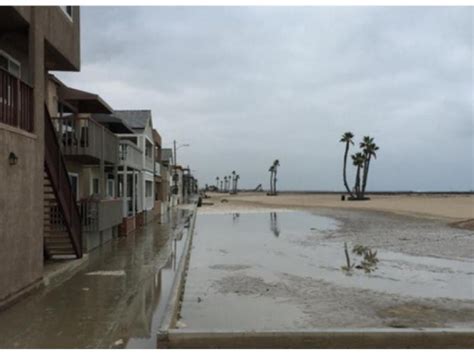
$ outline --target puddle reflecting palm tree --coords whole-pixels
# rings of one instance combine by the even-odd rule
[[[270,215],[270,228],[275,237],[279,237],[280,233],[280,226],[279,228],[277,213],[275,212],[271,212]]]

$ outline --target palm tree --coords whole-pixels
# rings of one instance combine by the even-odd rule
[[[225,181],[221,180],[220,183],[220,190],[223,191],[223,182]]]
[[[228,179],[226,175],[224,178],[224,192],[227,192],[228,190],[228,186],[227,188],[228,184]]]
[[[353,161],[353,165],[357,167],[357,170],[355,184],[355,189],[356,195],[358,199],[361,199],[360,182],[360,171],[364,164],[366,158],[364,154],[360,152],[356,153],[356,154],[351,156],[351,157]]]
[[[367,136],[365,136],[360,144],[360,148],[363,148],[364,155],[366,156],[366,160],[364,164],[364,167],[362,183],[361,197],[363,198],[365,193],[368,177],[368,175],[370,163],[372,156],[376,159],[376,152],[379,148],[374,142],[374,138]]]
[[[216,177],[216,189],[219,190],[219,182],[220,178],[218,177]]]
[[[277,171],[280,164],[278,159],[276,159],[273,164],[274,168],[273,179],[273,194],[276,195],[277,193],[276,185],[277,179]]]
[[[345,187],[347,191],[353,199],[353,196],[352,191],[351,191],[347,182],[346,170],[347,160],[349,149],[350,144],[354,145],[354,143],[352,139],[354,136],[352,132],[345,132],[340,140],[340,142],[342,142],[346,143],[345,153],[344,156],[343,175],[343,179]]]
[[[238,180],[240,179],[240,175],[237,174],[235,177],[234,190],[234,194],[238,194],[237,193]]]
[[[234,192],[234,188],[235,182],[236,171],[234,171],[236,170],[232,171],[232,177],[231,175],[232,183],[232,192]]]
[[[274,171],[274,167],[273,165],[271,166],[270,167],[268,171],[270,172],[270,193],[269,191],[268,195],[272,195],[273,193],[273,177]]]

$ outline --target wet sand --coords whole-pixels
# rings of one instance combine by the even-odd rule
[[[242,330],[368,327],[397,328],[415,327],[434,328],[441,327],[474,329],[474,295],[472,286],[474,281],[474,233],[468,229],[454,228],[449,224],[472,217],[471,205],[474,199],[470,196],[440,197],[377,196],[373,201],[352,203],[336,201],[336,195],[283,196],[269,197],[259,194],[244,194],[233,196],[215,194],[203,202],[215,204],[202,206],[199,210],[195,238],[183,302],[181,327],[192,329],[237,329]],[[274,235],[275,243],[269,242],[270,234],[264,243],[251,248],[252,237],[246,246],[244,254],[238,244],[239,236],[231,231],[247,214],[268,216],[272,211],[283,217],[290,210],[302,210],[318,218],[328,218],[336,221],[337,228],[321,228],[315,219],[314,226],[303,231],[279,218],[275,223],[270,216],[268,231]],[[379,251],[381,262],[379,270],[370,275],[357,275],[345,280],[340,268],[343,263],[342,246],[344,242],[366,245]],[[220,228],[215,234],[216,223],[204,220],[215,215],[227,218],[227,228]],[[240,235],[250,235],[259,229],[254,225],[240,231]],[[453,209],[433,205],[444,201]],[[277,245],[286,238],[289,243]],[[218,239],[210,241],[208,234]]]
[[[377,195],[369,196],[371,200],[365,201],[340,201],[340,195],[334,194],[281,194],[277,196],[268,196],[264,193],[240,193],[236,195],[220,194],[210,193],[211,198],[203,200],[206,202],[217,202],[223,199],[227,199],[231,205],[236,206],[243,204],[247,207],[260,207],[265,206],[269,207],[290,208],[294,207],[303,208],[322,207],[344,209],[369,210],[383,212],[388,212],[412,216],[419,216],[443,219],[452,222],[458,222],[468,220],[473,220],[469,223],[474,229],[474,195]]]

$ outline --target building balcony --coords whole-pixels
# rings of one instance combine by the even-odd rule
[[[122,222],[122,199],[112,199],[94,200],[88,199],[86,200],[80,200],[79,205],[80,213],[82,220],[83,231],[88,232],[99,232],[118,225]]]
[[[133,169],[138,170],[142,169],[142,157],[143,153],[142,150],[137,147],[133,142],[126,140],[121,140],[119,144],[119,164],[122,166],[126,166]]]
[[[24,130],[28,132],[33,132],[34,128],[33,103],[33,88],[23,81],[4,70],[0,68],[0,123],[1,123]]]
[[[149,171],[152,172],[154,171],[154,162],[153,158],[146,156],[145,157],[145,164],[144,169]]]
[[[78,161],[84,164],[98,164],[102,159],[105,163],[114,164],[119,164],[119,140],[112,132],[89,117],[83,117],[73,115],[65,117],[53,119],[62,147],[63,154],[69,159]]]

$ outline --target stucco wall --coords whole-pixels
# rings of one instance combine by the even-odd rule
[[[22,53],[28,53],[28,60],[22,58],[22,72],[28,77],[28,81],[33,87],[33,99],[34,133],[30,134],[0,123],[0,300],[0,305],[5,304],[25,290],[33,286],[43,277],[43,210],[44,198],[43,194],[44,176],[44,116],[46,68],[45,63],[45,36],[55,37],[66,36],[56,42],[64,46],[64,51],[73,51],[68,54],[71,60],[76,62],[73,66],[79,64],[79,31],[74,35],[58,26],[53,12],[59,10],[53,7],[49,9],[37,8],[33,9],[25,8],[21,11],[29,18],[28,41],[22,48]],[[18,157],[17,164],[10,166],[8,158],[11,151]],[[16,44],[9,46],[0,41],[0,48],[13,48]],[[3,41],[14,40],[10,37],[3,37]],[[74,28],[79,28],[79,17]]]
[[[34,134],[20,133],[15,133],[16,129],[3,125],[0,128],[0,239],[2,247],[0,249],[0,303],[32,285],[42,277],[43,269],[43,207],[44,161],[44,117],[45,83],[43,34],[41,28],[31,25],[29,35],[31,40],[29,44],[31,79],[34,89]],[[18,157],[17,165],[9,165],[8,157],[11,151]]]

